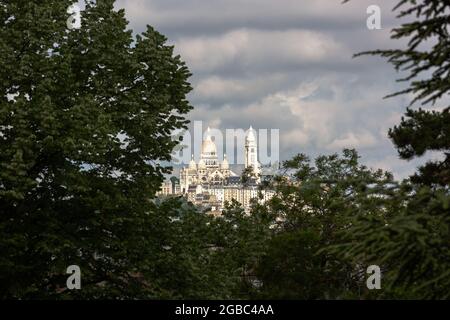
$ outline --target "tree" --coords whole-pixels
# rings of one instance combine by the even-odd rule
[[[241,182],[244,186],[248,186],[251,183],[255,181],[258,177],[257,173],[255,173],[254,168],[251,166],[245,168],[244,169],[241,174],[241,179],[240,177]]]
[[[391,50],[379,50],[364,52],[357,55],[379,55],[386,58],[399,71],[404,71],[408,74],[398,81],[408,82],[409,86],[403,90],[389,95],[389,97],[405,94],[414,96],[400,124],[389,130],[389,135],[397,148],[400,156],[404,159],[410,159],[424,155],[427,151],[437,151],[443,153],[443,161],[431,161],[420,168],[418,173],[412,177],[413,181],[430,185],[439,185],[448,186],[450,182],[450,107],[443,98],[450,94],[450,66],[448,62],[450,57],[449,25],[450,17],[449,11],[450,5],[449,1],[431,0],[420,1],[410,0],[399,0],[393,10],[401,10],[396,18],[407,18],[409,21],[392,30],[391,38],[398,40],[408,40],[406,48]],[[444,104],[433,110],[413,109],[412,106],[416,101],[424,105],[440,103]]]
[[[276,194],[267,205],[267,210],[273,218],[274,234],[268,241],[267,250],[262,256],[257,267],[257,276],[263,284],[259,294],[262,298],[281,299],[300,299],[359,298],[370,295],[364,290],[363,274],[366,268],[347,258],[325,249],[342,242],[342,234],[347,234],[356,216],[379,217],[383,219],[396,209],[397,204],[389,201],[389,185],[394,183],[392,175],[380,170],[373,171],[360,164],[358,160],[359,156],[354,150],[344,150],[343,155],[320,156],[315,160],[315,164],[311,165],[309,158],[304,155],[299,155],[284,163],[286,174],[275,179],[274,184]]]
[[[211,225],[211,241],[215,244],[216,252],[215,258],[216,264],[220,266],[219,273],[223,279],[222,283],[229,283],[228,290],[224,292],[226,298],[241,299],[245,299],[254,298],[259,286],[259,279],[256,273],[256,268],[263,254],[267,248],[268,241],[272,236],[272,232],[271,226],[274,220],[267,211],[265,207],[261,205],[256,201],[252,202],[253,209],[250,215],[245,212],[241,204],[234,200],[230,203],[227,203],[221,217],[217,217]]]
[[[267,242],[271,235],[270,223],[272,220],[261,214],[263,209],[252,215],[246,214],[241,205],[235,201],[227,204],[221,216],[214,216],[201,213],[197,208],[188,204],[186,200],[181,197],[167,199],[157,205],[158,225],[149,230],[147,237],[152,240],[147,242],[146,248],[141,252],[143,259],[148,259],[143,270],[142,278],[154,292],[152,297],[186,299],[247,299],[253,297],[257,286],[254,268],[265,249]]]
[[[392,201],[401,205],[387,219],[359,217],[345,236],[347,242],[340,247],[344,255],[360,262],[371,260],[380,262],[384,268],[385,297],[448,299],[450,290],[449,276],[450,264],[450,196],[449,192],[450,176],[450,109],[445,99],[450,92],[449,77],[450,65],[448,64],[450,48],[449,35],[449,1],[427,0],[422,1],[406,0],[399,0],[393,10],[400,10],[397,18],[408,18],[408,22],[392,30],[392,39],[407,40],[406,48],[393,50],[379,50],[364,52],[357,55],[379,55],[387,58],[398,71],[406,71],[408,75],[398,81],[409,83],[407,88],[387,97],[410,94],[413,98],[401,123],[390,130],[389,134],[402,158],[409,159],[423,155],[429,151],[438,151],[443,153],[443,160],[430,162],[419,168],[419,172],[406,181],[392,189],[393,194]],[[438,103],[442,105],[434,110],[412,109],[415,102],[434,107]]]
[[[329,248],[329,252],[337,255],[356,264],[377,264],[383,269],[382,288],[377,296],[384,298],[411,299],[448,299],[450,291],[450,234],[449,230],[450,222],[450,195],[443,190],[436,191],[429,188],[419,188],[406,182],[392,187],[389,202],[398,204],[395,211],[391,208],[391,214],[385,217],[361,215],[354,220],[351,227],[343,233],[340,242]]]
[[[187,127],[184,116],[191,108],[185,96],[192,89],[187,81],[190,74],[181,57],[173,55],[173,47],[166,45],[166,38],[149,26],[145,32],[133,39],[122,10],[114,11],[114,0],[87,1],[80,29],[66,30],[67,9],[74,1],[35,0],[25,1],[0,1],[0,194],[0,252],[0,297],[20,298],[77,296],[90,297],[135,297],[137,293],[151,296],[155,290],[144,291],[145,287],[138,277],[149,258],[142,255],[155,239],[148,231],[163,232],[156,227],[163,221],[151,201],[169,168],[161,167],[159,161],[171,161],[170,153],[177,143],[171,140],[171,131]],[[66,267],[79,264],[82,274],[82,290],[70,292],[65,289]]]
[[[171,176],[170,179],[172,187],[172,191],[175,192],[175,189],[176,185],[180,183],[180,182],[179,178],[175,177],[176,176]]]

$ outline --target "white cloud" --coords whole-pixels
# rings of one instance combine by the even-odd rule
[[[288,131],[284,130],[282,135],[279,139],[285,144],[291,146],[296,146],[298,150],[301,150],[301,146],[302,147],[308,143],[311,137],[304,132],[303,130],[299,129],[295,129]]]
[[[246,85],[238,81],[230,80],[226,79],[222,79],[216,76],[215,76],[200,80],[195,89],[195,93],[202,98],[206,99],[210,98],[225,97],[229,96],[230,94],[235,95],[239,95],[246,91]]]
[[[211,72],[218,69],[225,69],[231,63],[247,69],[260,69],[274,64],[291,65],[298,65],[322,62],[332,57],[336,59],[340,57],[348,58],[352,54],[330,36],[319,32],[303,30],[268,31],[241,29],[226,33],[218,37],[214,36],[204,37],[184,37],[175,42],[176,51],[181,54],[194,71],[200,72],[205,71]]]
[[[262,78],[238,78],[234,77],[230,78],[225,78],[217,76],[217,75],[202,77],[194,84],[194,90],[192,94],[192,98],[197,101],[214,101],[218,100],[225,103],[227,102],[231,102],[230,98],[235,101],[243,99],[246,100],[254,100],[257,96],[265,95],[269,92],[275,90],[290,79],[287,75],[279,73],[274,73]]]
[[[359,132],[357,133],[349,132],[341,137],[334,140],[329,144],[327,146],[328,149],[333,150],[341,150],[345,148],[355,148],[360,149],[373,146],[378,142],[374,135],[367,131]]]

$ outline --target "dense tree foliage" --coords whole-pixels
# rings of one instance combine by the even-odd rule
[[[189,71],[179,57],[173,55],[173,48],[165,44],[166,38],[150,27],[133,41],[132,32],[128,30],[123,10],[114,11],[113,0],[87,1],[80,29],[67,30],[67,9],[73,1],[13,1],[0,1],[0,297],[52,296],[65,286],[65,267],[74,264],[79,265],[83,273],[84,296],[130,296],[134,273],[141,263],[141,249],[146,248],[149,229],[156,229],[160,219],[151,207],[150,200],[158,189],[167,170],[159,165],[158,161],[169,161],[171,152],[176,143],[171,140],[171,131],[185,127],[186,121],[183,117],[191,108],[185,97],[191,89],[188,83]]]
[[[261,287],[253,292],[253,296],[265,298],[298,299],[337,299],[346,298],[369,299],[377,298],[390,299],[438,299],[449,298],[450,288],[450,195],[448,189],[426,187],[408,181],[396,182],[388,172],[370,170],[358,162],[358,154],[353,150],[344,150],[343,155],[319,156],[312,167],[306,156],[300,155],[284,164],[285,174],[275,179],[272,186],[277,192],[275,197],[264,206],[254,206],[252,213],[271,217],[271,232],[255,268],[257,277],[262,283]],[[369,265],[379,265],[382,271],[382,290],[368,290],[366,283],[366,270]]]
[[[390,202],[398,204],[397,208],[388,217],[359,215],[351,227],[341,233],[342,239],[329,250],[342,258],[352,260],[355,264],[377,264],[381,266],[383,271],[383,289],[377,295],[382,298],[446,299],[450,298],[450,196],[448,191],[419,187],[405,182],[392,188],[392,196]]]
[[[358,154],[353,150],[345,150],[342,156],[334,155],[317,157],[313,166],[305,155],[300,155],[284,163],[285,174],[274,180],[276,195],[268,204],[268,209],[276,219],[275,235],[269,241],[269,252],[263,255],[257,270],[263,284],[261,293],[263,297],[270,298],[308,299],[345,298],[363,297],[366,265],[359,266],[344,258],[325,249],[342,241],[342,237],[352,225],[356,217],[360,216],[386,218],[396,205],[389,201],[389,186],[394,183],[391,175],[380,170],[373,171],[358,163]]]

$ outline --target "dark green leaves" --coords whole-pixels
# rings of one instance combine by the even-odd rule
[[[74,1],[48,1],[9,1],[0,7],[0,225],[1,232],[0,291],[2,297],[28,298],[45,297],[59,298],[78,297],[150,297],[158,292],[158,288],[147,286],[139,277],[150,261],[157,258],[148,248],[161,239],[148,233],[162,221],[151,202],[162,181],[162,177],[168,170],[157,163],[162,160],[168,161],[175,144],[171,138],[172,131],[186,126],[185,115],[191,108],[185,97],[191,88],[187,81],[190,74],[186,66],[166,43],[166,38],[150,27],[134,42],[123,11],[114,11],[114,1],[88,1],[82,15],[81,29],[66,30],[67,9]],[[79,265],[83,275],[83,290],[78,292],[65,290],[65,268],[73,264]]]

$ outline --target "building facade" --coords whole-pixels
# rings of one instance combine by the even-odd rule
[[[253,198],[259,201],[266,201],[273,196],[273,191],[267,190],[259,190],[258,186],[261,167],[258,161],[258,147],[256,138],[252,127],[249,128],[245,140],[245,151],[244,149],[245,168],[250,168],[256,178],[243,185],[239,176],[230,169],[229,163],[225,155],[221,163],[218,158],[217,148],[209,133],[209,127],[205,139],[202,143],[200,159],[198,163],[195,162],[193,156],[188,166],[180,169],[180,191],[189,201],[196,205],[203,207],[210,207],[212,212],[216,213],[222,211],[226,202],[230,202],[234,199],[240,203],[248,212]]]

